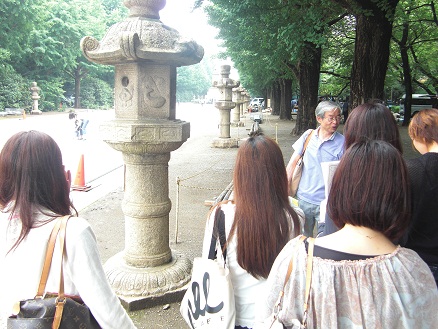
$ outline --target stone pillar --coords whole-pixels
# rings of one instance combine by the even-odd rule
[[[244,99],[245,97],[244,107],[244,111],[248,111],[247,110],[249,106],[250,100],[251,100],[250,95],[248,92],[245,92],[245,96]]]
[[[100,136],[112,147],[121,152],[126,166],[125,181],[125,190],[122,208],[125,219],[125,249],[108,260],[104,266],[109,282],[127,308],[131,310],[143,308],[155,304],[180,300],[184,291],[184,286],[190,281],[192,264],[189,259],[172,251],[169,246],[169,213],[171,209],[168,186],[168,163],[170,159],[170,152],[180,147],[190,137],[190,123],[176,119],[176,75],[178,66],[191,65],[200,62],[203,56],[203,49],[193,41],[181,37],[177,31],[163,24],[159,19],[159,12],[166,5],[166,0],[125,0],[124,5],[129,8],[129,18],[112,26],[101,41],[89,36],[85,37],[81,40],[81,48],[86,58],[95,63],[115,66],[115,119],[100,125]]]
[[[238,147],[238,143],[237,139],[231,138],[230,133],[230,113],[231,109],[235,107],[236,103],[232,102],[232,89],[239,86],[240,82],[229,78],[231,66],[229,65],[222,65],[220,69],[220,78],[212,82],[214,87],[218,88],[219,92],[219,97],[217,102],[215,102],[215,107],[219,109],[220,113],[220,121],[219,126],[220,132],[220,136],[213,141],[213,147],[222,148]]]
[[[40,89],[37,85],[37,82],[32,82],[31,85],[30,89],[31,91],[31,99],[33,100],[33,104],[32,108],[31,113],[39,113],[39,106],[38,101],[40,98],[39,93]]]
[[[241,87],[237,87],[232,89],[232,99],[235,104],[235,106],[232,110],[232,125],[236,127],[240,125],[240,111],[241,99],[241,95],[240,91]]]
[[[240,102],[239,106],[240,116],[243,117],[244,113],[244,106],[246,101],[245,98],[246,89],[242,87],[243,88],[239,88],[240,96]]]

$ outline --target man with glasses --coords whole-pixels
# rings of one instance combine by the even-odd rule
[[[303,169],[301,178],[295,198],[298,200],[299,206],[303,211],[305,215],[305,221],[303,230],[303,234],[307,236],[314,236],[314,226],[319,222],[320,212],[320,203],[325,197],[325,185],[321,167],[321,163],[340,160],[344,150],[344,136],[336,131],[341,121],[341,110],[339,104],[332,101],[322,101],[318,105],[315,111],[316,119],[319,125],[315,130],[309,129],[292,145],[294,152],[286,168],[289,184],[298,160],[303,151],[304,145],[308,136],[313,132],[305,151],[303,159]]]

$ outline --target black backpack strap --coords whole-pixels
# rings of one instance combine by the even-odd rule
[[[208,258],[211,259],[217,259],[216,243],[218,236],[220,243],[224,261],[226,261],[226,244],[225,221],[225,215],[222,209],[218,206],[215,213],[213,230],[212,234],[211,241]]]

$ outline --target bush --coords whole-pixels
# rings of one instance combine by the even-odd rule
[[[6,64],[0,64],[0,111],[7,107],[14,108],[26,108],[30,107],[32,103],[30,89],[31,83],[25,79],[13,69],[10,65]]]

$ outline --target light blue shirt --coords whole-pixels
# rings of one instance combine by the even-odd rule
[[[319,127],[318,127],[308,143],[304,156],[304,164],[301,178],[297,193],[297,198],[313,204],[319,205],[325,197],[325,186],[321,166],[321,162],[333,161],[340,160],[344,151],[344,136],[337,132],[333,133],[331,137],[326,140],[322,140],[318,137]],[[302,152],[306,138],[313,130],[309,129],[292,145],[293,149],[300,153]]]

